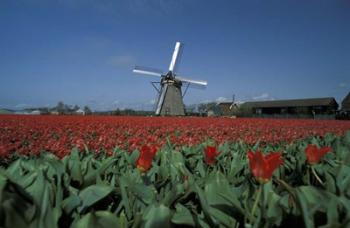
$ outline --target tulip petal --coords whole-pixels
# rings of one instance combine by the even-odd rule
[[[323,147],[319,149],[318,149],[316,145],[310,144],[305,148],[305,153],[307,158],[307,162],[310,164],[315,164],[319,163],[322,157],[327,153],[331,151],[331,148],[329,147]]]
[[[248,155],[249,163],[251,171],[254,176],[257,180],[261,182],[265,182],[269,180],[272,176],[273,173],[275,169],[283,163],[281,159],[281,153],[271,153],[265,156],[259,151],[253,152],[249,151],[247,155]]]

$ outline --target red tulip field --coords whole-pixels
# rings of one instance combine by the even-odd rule
[[[96,152],[103,150],[110,152],[116,147],[131,151],[137,149],[146,144],[161,147],[169,139],[172,144],[182,146],[194,146],[211,139],[217,145],[227,142],[231,143],[240,141],[251,145],[259,142],[265,144],[287,143],[313,135],[323,136],[327,133],[332,133],[338,135],[344,134],[346,130],[350,129],[350,121],[329,121],[295,120],[249,119],[211,118],[163,118],[141,117],[102,117],[62,116],[15,116],[0,116],[0,155],[5,157],[9,153],[16,152],[20,154],[37,154],[44,150],[52,152],[59,157],[63,157],[75,146],[82,150],[85,145]]]
[[[51,116],[0,115],[0,227],[207,227],[350,227],[350,121],[309,120],[204,118],[192,117],[181,118],[157,117]]]

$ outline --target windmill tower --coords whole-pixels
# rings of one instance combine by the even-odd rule
[[[152,84],[158,93],[158,98],[156,103],[156,107],[155,114],[165,116],[163,115],[180,116],[185,115],[185,111],[184,107],[183,98],[186,93],[188,88],[190,84],[196,84],[202,86],[206,86],[207,82],[205,81],[188,79],[177,75],[176,71],[179,61],[182,52],[183,46],[180,42],[176,42],[175,48],[172,57],[167,74],[162,72],[164,71],[146,67],[135,66],[133,70],[134,73],[156,76],[161,77],[160,82],[153,82]],[[186,84],[187,86],[183,94],[181,87]],[[155,83],[159,83],[159,89],[154,85]]]

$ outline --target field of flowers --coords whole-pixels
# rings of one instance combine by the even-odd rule
[[[106,117],[50,116],[5,116],[0,116],[0,227],[183,227],[350,227],[350,122],[342,121],[287,120],[255,119],[196,118]]]
[[[52,152],[60,158],[69,153],[74,146],[83,149],[85,144],[89,149],[99,153],[102,149],[111,153],[116,146],[125,150],[132,151],[139,148],[143,145],[154,145],[161,147],[169,139],[174,145],[187,146],[197,145],[208,140],[214,141],[217,145],[227,142],[234,142],[241,141],[248,144],[263,143],[273,144],[292,141],[315,135],[323,136],[327,133],[333,133],[337,135],[343,135],[350,127],[350,121],[344,121],[286,120],[258,119],[201,118],[168,118],[134,117],[58,116],[27,116],[1,115],[0,120],[0,156],[5,156],[13,152],[21,154],[38,154],[43,150]]]

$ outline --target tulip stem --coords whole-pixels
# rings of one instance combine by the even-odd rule
[[[319,183],[323,186],[324,186],[324,183],[323,182],[317,174],[314,168],[314,167],[311,166],[311,170],[313,174]]]
[[[260,197],[261,199],[261,211],[262,217],[265,217],[265,194],[266,190],[265,188],[265,184],[261,186],[262,190],[262,197]]]
[[[278,184],[285,188],[288,193],[289,191],[289,193],[293,198],[294,199],[296,198],[295,193],[292,187],[284,181],[282,179],[278,179],[277,177],[276,181]]]
[[[262,187],[264,186],[260,185],[258,191],[257,196],[254,203],[251,213],[252,216],[254,217],[257,206],[260,199],[261,194],[262,190]]]

